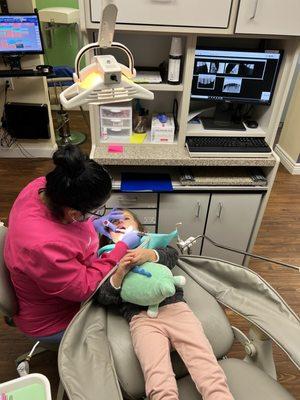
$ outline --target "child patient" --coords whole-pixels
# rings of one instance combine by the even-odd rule
[[[96,301],[102,305],[117,305],[119,311],[129,324],[134,350],[142,368],[145,381],[147,397],[152,400],[175,400],[179,398],[175,376],[172,367],[170,356],[171,347],[176,349],[186,366],[199,392],[205,400],[234,400],[227,386],[225,374],[217,362],[209,342],[205,335],[201,324],[184,300],[182,288],[177,287],[174,295],[165,299],[160,305],[159,312],[157,318],[150,318],[145,311],[148,308],[121,301],[120,292],[123,279],[133,266],[140,265],[148,261],[157,262],[165,265],[171,269],[176,265],[178,255],[176,250],[171,247],[155,250],[139,248],[129,251],[121,260],[114,274],[99,289],[96,296]],[[124,220],[114,222],[118,229],[131,228],[135,230],[144,231],[143,226],[135,215],[130,210],[123,210]],[[115,243],[120,239],[122,234],[110,231],[110,236]]]

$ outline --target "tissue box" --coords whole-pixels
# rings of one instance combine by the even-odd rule
[[[167,121],[163,123],[158,118],[158,114],[154,114],[152,118],[151,129],[151,142],[156,143],[174,143],[175,126],[174,119],[172,114],[167,114]]]

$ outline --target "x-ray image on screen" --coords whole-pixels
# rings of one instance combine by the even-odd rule
[[[242,84],[242,79],[240,78],[233,78],[229,77],[231,78],[226,78],[224,79],[223,90],[221,90],[225,93],[240,93]]]
[[[225,63],[219,62],[211,62],[210,65],[210,71],[208,72],[215,74],[223,74],[225,69]]]
[[[191,98],[195,99],[219,102],[226,101],[226,102],[270,104],[272,99],[278,74],[283,52],[279,50],[239,50],[204,48],[197,48],[195,52],[195,58],[192,85]]]
[[[203,89],[208,89],[213,90],[215,86],[216,76],[214,75],[208,75],[202,74],[204,75],[200,75],[199,74],[197,87]]]
[[[229,74],[236,75],[239,73],[239,64],[235,63],[226,63],[225,66],[225,74]]]

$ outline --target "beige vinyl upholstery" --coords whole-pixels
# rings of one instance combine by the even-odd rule
[[[297,368],[300,368],[300,319],[277,292],[277,291],[255,272],[248,268],[228,262],[224,262],[217,259],[193,256],[183,257],[178,261],[178,268],[213,296],[220,303],[230,308],[241,315],[268,335],[286,353]],[[300,275],[295,271],[295,277]]]
[[[226,375],[228,384],[231,392],[235,400],[293,400],[294,398],[280,385],[268,375],[256,367],[241,360],[237,359],[227,359],[219,362]],[[186,376],[178,381],[179,396],[181,400],[198,400],[202,399],[190,377]]]

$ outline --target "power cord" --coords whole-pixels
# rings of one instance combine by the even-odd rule
[[[5,113],[5,107],[7,103],[7,94],[9,86],[9,82],[7,81],[5,82],[4,95],[4,101],[3,110],[1,118],[1,128],[0,145],[1,147],[10,148],[15,142],[15,138],[12,137],[7,130],[7,125]]]

